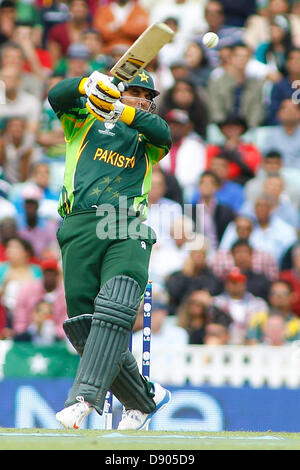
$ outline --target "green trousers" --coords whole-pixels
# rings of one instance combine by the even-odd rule
[[[155,235],[152,229],[139,222],[136,218],[119,217],[110,222],[107,216],[99,217],[94,210],[69,215],[65,218],[57,234],[57,238],[61,249],[65,292],[68,316],[72,317],[83,314],[94,314],[94,300],[102,286],[110,279],[118,275],[126,275],[136,280],[139,284],[142,292],[144,292],[148,281],[148,269],[152,246],[155,241]]]

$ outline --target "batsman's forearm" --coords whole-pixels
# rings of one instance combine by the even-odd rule
[[[160,116],[142,111],[140,110],[136,110],[135,116],[130,126],[136,129],[148,139],[151,144],[158,146],[169,146],[170,148],[172,142],[171,139],[170,129],[167,123]]]
[[[70,78],[63,80],[57,84],[49,91],[48,95],[48,99],[50,104],[55,112],[61,112],[66,111],[74,107],[78,107],[78,102],[82,95],[79,90],[79,85],[83,77],[77,77],[75,78]]]

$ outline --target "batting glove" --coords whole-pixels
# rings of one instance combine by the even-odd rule
[[[117,101],[120,97],[120,92],[116,86],[112,83],[112,79],[106,75],[96,71],[94,71],[90,76],[81,80],[79,84],[79,92],[89,98],[97,100],[98,99],[108,103],[113,103]]]
[[[99,120],[111,123],[116,123],[119,119],[128,125],[130,125],[134,119],[136,110],[133,107],[125,105],[118,100],[113,104],[106,104],[104,107],[102,103],[97,104],[89,98],[87,100],[86,106],[90,113]]]

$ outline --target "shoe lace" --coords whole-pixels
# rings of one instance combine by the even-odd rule
[[[85,403],[84,397],[82,396],[76,396],[76,400],[81,403]]]
[[[80,403],[84,405],[85,405],[85,411],[88,411],[90,408],[90,406],[88,402],[86,402],[83,396],[76,396],[76,400]]]

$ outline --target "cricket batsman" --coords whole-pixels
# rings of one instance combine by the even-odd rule
[[[169,151],[171,144],[170,132],[167,123],[154,112],[155,108],[154,99],[159,93],[155,88],[150,74],[144,70],[137,75],[131,83],[114,85],[110,76],[95,71],[90,76],[65,79],[51,89],[48,97],[51,105],[63,127],[66,141],[66,159],[64,181],[58,209],[63,221],[57,235],[61,251],[68,318],[63,324],[67,336],[81,357],[73,385],[65,404],[65,408],[56,414],[58,421],[66,428],[79,428],[83,421],[93,409],[102,415],[107,391],[111,391],[125,407],[119,429],[148,429],[149,423],[154,414],[169,402],[171,394],[159,384],[151,382],[140,375],[136,361],[128,347],[130,336],[148,279],[148,267],[152,246],[155,242],[155,235],[152,229],[143,223],[147,213],[147,198],[151,185],[152,165],[158,163]]]

